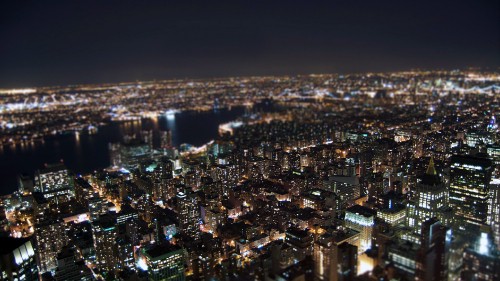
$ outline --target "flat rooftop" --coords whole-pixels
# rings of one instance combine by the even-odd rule
[[[376,211],[366,207],[359,205],[354,205],[354,206],[347,208],[346,211],[347,212],[353,213],[361,215],[365,217],[371,217],[376,216]]]

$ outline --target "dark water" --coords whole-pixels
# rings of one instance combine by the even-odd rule
[[[151,129],[153,130],[155,144],[159,144],[159,130],[171,130],[173,146],[178,146],[183,143],[187,143],[199,146],[215,138],[218,134],[218,128],[219,124],[231,121],[243,115],[246,110],[242,107],[236,107],[231,109],[222,109],[216,112],[212,111],[206,112],[183,112],[175,114],[175,119],[169,120],[163,116],[156,119],[145,119],[133,122],[115,122],[99,128],[98,133],[93,135],[82,134],[78,136],[71,134],[47,140],[43,143],[29,145],[6,146],[0,149],[0,194],[6,194],[14,192],[17,188],[16,178],[18,174],[23,173],[33,176],[34,172],[45,164],[63,161],[70,170],[76,173],[87,173],[97,169],[108,167],[110,163],[109,161],[108,142],[120,142],[125,135]]]

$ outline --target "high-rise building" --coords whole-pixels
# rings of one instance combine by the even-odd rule
[[[185,192],[178,192],[176,196],[177,200],[177,208],[179,223],[179,228],[181,233],[196,239],[200,238],[200,211],[196,194],[190,191]]]
[[[417,236],[420,235],[423,222],[435,217],[442,221],[446,216],[448,208],[447,199],[447,191],[445,186],[434,167],[433,159],[431,158],[427,171],[416,184],[414,197],[407,203],[407,225]]]
[[[499,251],[500,249],[500,178],[496,178],[491,180],[490,184],[488,210],[488,224],[491,227],[495,243]]]
[[[107,202],[104,198],[100,197],[99,193],[94,193],[92,197],[89,197],[88,202],[88,207],[90,215],[90,220],[93,221],[98,219],[100,215],[106,214],[108,210],[107,206]]]
[[[82,177],[78,177],[74,179],[75,194],[75,198],[81,205],[86,206],[88,205],[89,198],[93,196],[94,191],[93,188],[87,180]]]
[[[421,237],[420,250],[418,251],[416,263],[416,272],[415,276],[417,281],[434,281],[445,280],[448,276],[448,255],[451,239],[451,229],[442,225],[435,217],[423,222],[421,229]]]
[[[116,268],[118,264],[118,260],[116,248],[116,240],[117,236],[116,221],[114,217],[108,214],[104,215],[101,215],[98,220],[92,222],[92,228],[94,243],[96,263],[97,267],[102,270],[108,271],[112,271]]]
[[[66,166],[62,163],[48,165],[43,169],[38,170],[35,175],[35,191],[42,193],[45,198],[51,200],[55,202],[62,201],[68,201],[70,197],[74,197],[75,194],[73,181]]]
[[[493,145],[488,145],[486,151],[490,159],[492,159],[493,163],[497,165],[499,165],[500,163],[500,145],[496,144],[491,144]]]
[[[39,280],[34,248],[30,238],[23,238],[1,237],[0,240],[0,259],[0,280],[4,281],[12,281],[16,280],[21,281],[35,281]]]
[[[449,192],[449,201],[450,205],[454,210],[459,228],[463,230],[468,226],[478,226],[487,223],[488,207],[489,185],[491,179],[492,169],[492,161],[489,159],[470,156],[460,156],[456,155],[451,157],[450,185]]]
[[[357,247],[348,243],[341,243],[337,248],[336,254],[334,251],[333,260],[333,264],[337,266],[337,278],[333,278],[332,280],[339,281],[345,281],[352,280],[357,274],[357,265],[358,261],[357,254],[358,250]]]
[[[285,233],[285,244],[291,247],[293,252],[293,256],[294,262],[297,262],[305,259],[306,256],[312,255],[313,251],[313,237],[309,231],[291,227]]]
[[[169,180],[173,178],[173,164],[171,160],[166,157],[162,157],[153,172],[153,180],[154,184],[153,193],[154,197],[159,198],[167,198],[167,184]]]
[[[161,244],[155,244],[150,247],[142,249],[142,254],[145,259],[145,262],[147,266],[149,280],[156,281],[181,281],[185,280],[185,271],[184,267],[185,259],[185,253],[183,249],[178,246],[167,243],[163,243]]]
[[[491,236],[489,227],[483,225],[480,230],[480,234],[475,242],[465,249],[463,256],[463,263],[461,275],[461,280],[468,280],[489,281],[500,280],[500,253],[494,244]]]
[[[144,143],[148,144],[149,149],[152,153],[153,149],[153,130],[144,130],[142,131],[141,132],[141,138]]]
[[[315,275],[317,280],[327,281],[338,280],[350,280],[357,274],[357,259],[358,251],[356,245],[352,245],[354,241],[359,242],[359,233],[353,230],[346,229],[348,230],[340,230],[331,232],[327,232],[320,236],[314,244]]]
[[[492,138],[492,134],[489,133],[484,131],[470,131],[465,134],[466,140],[467,145],[471,147],[477,147],[481,145],[490,144],[494,142]]]
[[[121,167],[122,163],[121,154],[121,147],[120,143],[110,143],[109,142],[108,147],[110,158],[110,162],[111,166],[117,167]]]
[[[361,194],[359,179],[359,177],[355,176],[340,176],[332,176],[328,178],[324,185],[328,185],[340,198],[341,202],[354,202],[354,200],[359,198]]]
[[[400,239],[389,242],[386,248],[387,255],[385,256],[386,260],[386,263],[392,263],[399,274],[406,277],[407,280],[414,280],[416,272],[416,263],[418,255],[419,248],[420,248],[418,244],[403,240]]]
[[[68,247],[64,247],[61,251],[57,256],[57,269],[54,277],[56,281],[81,281],[94,280],[91,272],[89,268],[85,265],[83,260],[77,261],[75,257],[75,252],[73,248]]]
[[[359,253],[363,252],[371,248],[372,238],[372,233],[374,225],[374,220],[376,215],[375,211],[369,208],[362,206],[358,205],[354,205],[346,210],[345,217],[345,226],[356,231],[360,232],[360,241],[358,249]]]
[[[63,220],[54,220],[48,219],[35,224],[35,231],[36,251],[38,258],[39,269],[43,273],[55,269],[57,266],[57,255],[68,242],[68,238],[66,234],[65,224]]]
[[[121,270],[128,269],[135,269],[134,249],[133,245],[131,241],[127,236],[122,233],[120,233],[116,239],[116,254],[118,262],[117,268]]]
[[[124,204],[121,208],[120,213],[117,214],[117,226],[120,232],[122,232],[126,237],[133,245],[137,245],[139,242],[138,224],[139,218],[138,211],[134,209],[128,204]]]
[[[165,131],[160,131],[161,148],[167,148],[172,146],[172,132],[169,130]]]
[[[21,193],[32,193],[34,190],[34,185],[32,177],[28,175],[24,174],[19,174],[17,177],[18,187],[18,191]]]

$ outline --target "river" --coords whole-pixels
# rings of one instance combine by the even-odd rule
[[[125,135],[139,132],[143,130],[153,130],[154,145],[158,146],[160,141],[159,130],[170,130],[172,134],[172,144],[177,147],[183,143],[199,146],[217,137],[219,124],[234,120],[245,113],[245,107],[234,107],[230,109],[221,109],[217,111],[195,112],[191,111],[176,113],[174,119],[163,116],[153,119],[144,119],[140,121],[114,122],[100,127],[97,133],[92,135],[84,134],[75,135],[71,134],[48,139],[43,143],[29,144],[13,146],[5,146],[0,149],[0,194],[8,194],[17,190],[17,176],[21,173],[33,176],[36,170],[42,167],[46,163],[51,163],[63,161],[70,170],[75,173],[88,173],[95,170],[108,167],[110,163],[108,147],[108,143],[121,141]],[[269,106],[264,106],[260,108],[266,110]]]

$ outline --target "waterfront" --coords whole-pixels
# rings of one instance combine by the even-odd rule
[[[71,134],[48,139],[41,143],[10,146],[4,146],[0,151],[0,162],[4,164],[0,170],[0,194],[8,194],[14,192],[17,188],[16,178],[18,174],[22,173],[33,176],[34,172],[45,164],[63,161],[70,170],[76,173],[86,173],[109,166],[109,158],[108,143],[121,141],[125,135],[138,133],[142,130],[153,130],[155,147],[159,145],[159,130],[168,130],[172,131],[172,144],[177,147],[184,143],[199,146],[217,137],[219,124],[233,120],[245,114],[245,107],[233,107],[229,109],[221,109],[217,111],[206,111],[200,112],[188,111],[175,114],[175,119],[169,119],[163,116],[153,119],[144,119],[140,121],[114,122],[99,128],[98,132],[94,135],[82,134]]]

